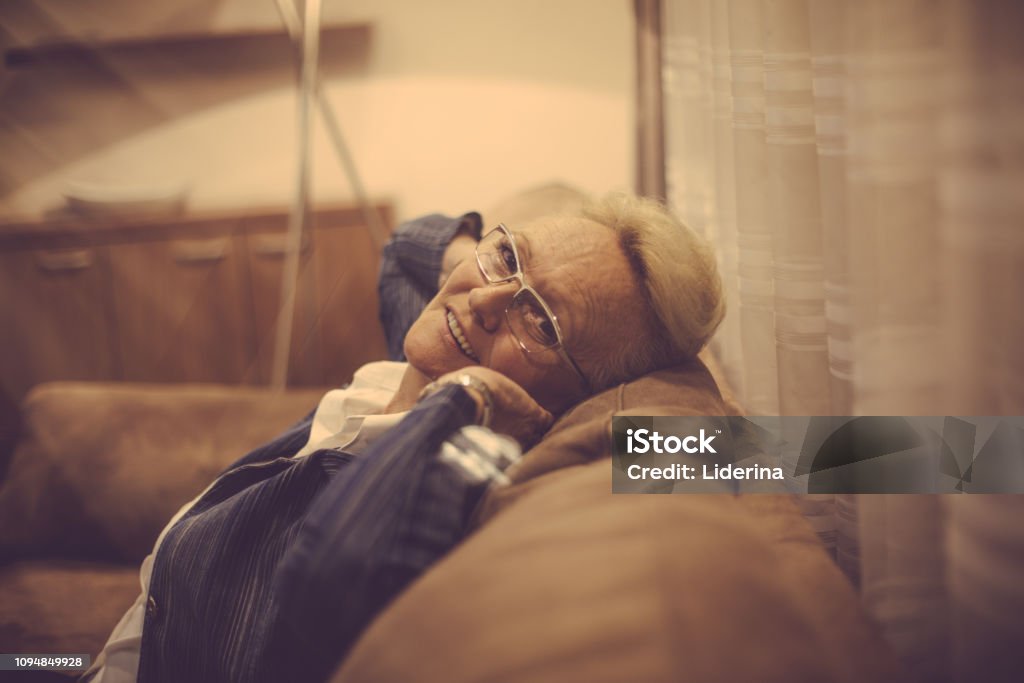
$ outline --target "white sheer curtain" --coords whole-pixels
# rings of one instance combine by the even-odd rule
[[[1024,27],[1024,3],[1013,0],[664,0],[663,31],[668,197],[683,219],[713,240],[718,248],[731,309],[713,346],[750,413],[790,415],[1019,415],[1024,413]],[[917,677],[923,680],[1020,680],[1024,647],[1024,496],[802,496],[806,513],[851,579],[861,587],[864,604]]]

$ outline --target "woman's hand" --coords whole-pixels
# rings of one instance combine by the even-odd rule
[[[455,382],[460,374],[468,374],[483,382],[490,391],[492,404],[489,427],[494,431],[514,438],[525,450],[537,442],[550,427],[553,421],[552,414],[543,408],[518,384],[501,373],[482,366],[470,366],[444,375],[437,380],[438,383]],[[478,389],[468,385],[467,390],[480,407],[478,414],[482,414],[486,399]]]

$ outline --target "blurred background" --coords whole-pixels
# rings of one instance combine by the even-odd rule
[[[392,201],[399,219],[441,209],[457,211],[487,206],[513,190],[550,178],[562,178],[592,192],[631,185],[633,162],[633,10],[628,0],[543,2],[356,0],[323,2],[320,63],[325,93],[333,104],[367,189]],[[127,0],[11,0],[0,5],[0,38],[6,57],[2,75],[0,147],[0,209],[7,215],[38,215],[61,205],[67,182],[187,184],[190,210],[289,202],[295,179],[296,65],[274,0],[160,0],[143,5]],[[351,188],[318,119],[315,132],[313,193],[317,201],[351,199]]]
[[[302,37],[289,35],[288,20],[300,27],[303,4],[268,0],[164,0],[143,4],[122,0],[13,0],[0,5],[0,262],[0,307],[7,323],[0,335],[0,438],[11,444],[17,437],[17,405],[33,385],[50,380],[105,380],[269,384],[340,385],[362,363],[385,356],[376,316],[377,251],[395,222],[434,211],[455,215],[492,206],[518,191],[555,180],[591,192],[631,188],[634,172],[635,21],[630,1],[507,2],[366,0],[321,3],[315,68],[322,105],[312,95],[302,110]],[[289,263],[288,226],[298,224],[303,246],[296,263]]]
[[[49,521],[60,533],[44,552],[65,552],[72,541],[89,545],[99,534],[71,532],[88,503],[110,508],[91,478],[63,480],[92,406],[106,406],[94,450],[101,458],[137,443],[118,436],[120,414],[147,400],[157,425],[169,411],[158,392],[179,393],[225,423],[254,411],[236,392],[269,386],[322,387],[344,383],[357,366],[385,356],[375,288],[380,245],[396,222],[430,212],[483,211],[485,223],[556,204],[559,196],[627,189],[666,199],[683,220],[715,244],[730,311],[711,346],[744,410],[753,415],[1019,415],[1024,413],[1024,99],[1024,4],[1013,0],[430,0],[337,0],[323,3],[316,48],[290,38],[288,26],[319,3],[266,0],[4,0],[0,13],[0,478],[23,416],[35,426],[30,444],[18,447],[26,470],[50,453],[50,469],[30,481],[63,483],[59,496],[15,482],[4,493],[32,499],[24,518]],[[800,497],[802,511],[900,660],[922,681],[1018,680],[1023,635],[1024,497],[853,495]],[[1008,435],[1022,457],[1008,464],[1007,493],[1024,475],[1024,433]],[[38,551],[50,538],[19,522],[16,548]],[[221,453],[223,448],[186,424],[191,452]],[[306,411],[319,391],[278,395]],[[57,380],[89,380],[89,385],[53,385],[29,395],[33,386]],[[253,445],[283,427],[267,417]],[[974,458],[990,434],[980,434],[963,451]],[[960,483],[969,491],[973,462],[964,459]],[[71,501],[63,518],[53,511],[61,496]],[[152,539],[140,531],[131,548],[147,547]]]

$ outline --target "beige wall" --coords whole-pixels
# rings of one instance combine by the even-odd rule
[[[395,198],[401,218],[436,210],[450,212],[486,207],[512,191],[546,180],[561,179],[595,192],[629,187],[633,174],[633,20],[629,0],[430,0],[327,0],[324,22],[367,20],[373,24],[368,42],[327,58],[327,88],[370,194]],[[188,182],[191,206],[209,207],[288,202],[295,181],[295,88],[287,64],[259,65],[252,55],[162,54],[148,50],[129,59],[107,60],[101,69],[64,64],[5,70],[0,78],[0,163],[0,212],[37,213],[60,205],[67,180],[94,180],[112,184]],[[142,3],[111,0],[76,3],[16,0],[0,8],[0,22],[8,45],[41,35],[71,32],[104,36],[279,25],[272,0]],[[315,200],[349,198],[351,188],[320,126],[315,136]]]

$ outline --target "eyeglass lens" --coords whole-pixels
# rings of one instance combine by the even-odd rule
[[[483,238],[480,244],[481,264],[488,279],[495,281],[506,280],[511,278],[520,271],[518,260],[515,250],[508,236],[502,230],[494,230]]]
[[[530,289],[519,289],[508,308],[509,321],[515,335],[528,350],[537,351],[556,346],[559,342],[555,326],[544,305]],[[486,277],[492,282],[512,280],[521,271],[517,254],[509,235],[499,228],[484,237],[480,244],[480,263]]]
[[[514,298],[509,310],[509,320],[517,337],[531,350],[539,350],[557,345],[559,341],[554,324],[548,315],[543,305],[530,290],[522,289]]]

